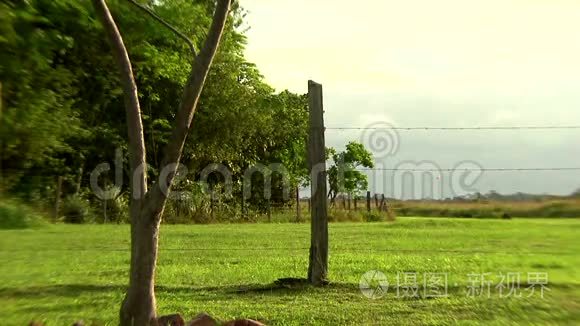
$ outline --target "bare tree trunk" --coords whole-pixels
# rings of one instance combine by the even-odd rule
[[[154,280],[158,248],[159,226],[167,198],[177,167],[172,168],[167,179],[156,182],[151,190],[147,192],[147,184],[144,140],[140,106],[130,60],[121,35],[111,14],[104,0],[92,0],[97,14],[107,33],[120,74],[124,93],[128,130],[131,176],[130,181],[132,191],[130,207],[131,225],[131,260],[129,288],[120,311],[120,325],[144,326],[149,325],[156,325],[156,303],[154,289]],[[194,113],[212,62],[221,39],[231,4],[231,0],[219,0],[216,9],[210,29],[203,48],[192,64],[192,70],[188,79],[177,115],[175,125],[169,142],[166,146],[161,168],[166,168],[170,163],[179,163],[184,144],[191,126]]]

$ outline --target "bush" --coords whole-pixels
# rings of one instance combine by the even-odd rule
[[[107,203],[107,221],[105,221],[103,216],[103,222],[125,223],[129,222],[129,208],[128,199],[123,196],[119,196],[114,199],[108,200]]]
[[[384,219],[383,215],[373,212],[366,212],[364,215],[365,221],[368,222],[382,222]]]
[[[89,202],[80,196],[73,195],[68,197],[64,200],[61,212],[63,219],[65,223],[77,224],[81,224],[94,221],[94,219]]]
[[[46,221],[39,213],[27,206],[15,200],[0,200],[0,229],[22,229],[38,227],[46,225]]]

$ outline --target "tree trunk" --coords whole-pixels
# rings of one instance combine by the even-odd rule
[[[203,47],[193,62],[192,67],[176,117],[175,126],[169,141],[165,148],[164,155],[160,168],[170,168],[167,180],[158,180],[150,191],[147,191],[147,184],[144,140],[140,106],[138,99],[137,88],[133,74],[130,60],[121,35],[111,14],[104,0],[92,0],[97,15],[107,33],[120,74],[123,88],[127,118],[130,161],[130,177],[131,199],[130,206],[131,228],[131,256],[129,288],[120,311],[120,326],[139,326],[156,325],[156,303],[154,289],[154,281],[158,247],[159,228],[168,193],[171,187],[177,167],[175,163],[179,163],[185,141],[189,132],[196,107],[226,23],[232,0],[218,0],[212,23]]]
[[[154,289],[154,281],[158,249],[159,223],[161,216],[141,216],[136,225],[132,225],[132,234],[134,234],[130,274],[130,279],[129,288],[121,308],[120,317],[120,325],[147,325],[155,325],[156,317],[156,301]]]

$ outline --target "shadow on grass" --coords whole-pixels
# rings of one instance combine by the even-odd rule
[[[287,294],[293,292],[305,292],[317,289],[309,285],[305,279],[281,279],[269,284],[253,284],[233,285],[211,286],[172,286],[158,285],[155,287],[157,295],[170,294],[190,294],[195,293],[230,294],[247,295],[269,293],[274,294],[278,293],[283,294]],[[48,297],[77,297],[80,295],[93,295],[109,293],[124,293],[127,287],[123,285],[105,284],[101,285],[93,284],[56,284],[58,285],[37,286],[10,288],[0,288],[0,298],[13,298],[30,299]],[[332,283],[323,287],[323,289],[343,290],[348,289],[356,289],[359,285],[342,283]]]
[[[330,283],[321,287],[310,286],[305,279],[281,279],[269,284],[256,284],[209,286],[174,286],[156,285],[156,292],[158,296],[168,295],[202,295],[225,296],[229,297],[233,296],[272,295],[276,296],[295,295],[301,293],[307,294],[331,292],[339,292],[355,294],[360,294],[359,284],[351,283]],[[0,299],[39,299],[51,297],[72,298],[82,295],[104,295],[103,300],[111,299],[109,294],[114,293],[122,295],[126,290],[126,286],[122,285],[71,284],[59,284],[57,285],[22,287],[18,288],[0,288]],[[579,289],[580,285],[573,283],[552,283],[547,286],[553,290],[559,289],[566,290]],[[458,295],[465,292],[467,286],[461,285],[455,286],[449,285],[447,289],[449,295]],[[390,286],[389,292],[397,291],[396,286]],[[527,288],[529,284],[521,283],[521,289]],[[429,299],[421,296],[417,300]]]

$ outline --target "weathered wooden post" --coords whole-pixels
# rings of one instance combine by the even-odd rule
[[[243,193],[243,190],[242,191],[241,204],[241,215],[244,219],[246,216],[245,201],[245,197]],[[243,185],[242,184],[242,188],[243,189]]]
[[[271,223],[271,199],[268,199],[267,204],[267,213],[268,223]]]
[[[299,223],[301,220],[301,213],[300,200],[299,187],[297,186],[295,190],[296,202],[296,223]]]
[[[58,176],[57,181],[55,197],[54,217],[56,219],[59,217],[60,203],[62,188],[63,177],[62,176]]]
[[[107,224],[108,217],[107,216],[107,201],[109,194],[109,192],[107,178],[105,178],[104,183],[105,194],[103,200],[103,223],[106,224]]]
[[[308,160],[311,173],[311,198],[312,202],[311,217],[311,242],[309,260],[308,279],[311,284],[317,286],[327,284],[328,260],[328,229],[327,184],[327,180],[325,160],[325,146],[323,110],[323,98],[322,85],[309,80],[308,86],[309,104],[309,123]]]
[[[82,165],[79,169],[79,173],[77,177],[76,189],[75,194],[79,194],[81,189],[82,183],[82,179],[84,170]]]
[[[379,201],[378,196],[379,195],[375,193],[374,198],[375,203],[375,207],[379,212],[380,210]]]
[[[2,161],[3,145],[1,139],[0,140],[0,196],[3,192],[3,184],[4,186],[3,173]],[[2,87],[2,83],[0,80],[0,123],[2,123],[2,116],[3,104]]]
[[[381,202],[380,206],[381,204],[381,211],[387,211],[386,206],[386,199],[384,194],[382,194]]]
[[[369,212],[370,214],[371,210],[371,195],[370,191],[367,191],[366,202],[366,204],[367,212]]]
[[[354,209],[356,212],[357,210],[357,205],[358,199],[356,195],[355,195],[353,199]]]
[[[210,215],[212,223],[214,220],[215,222],[215,189],[213,185],[211,186],[210,205]]]

